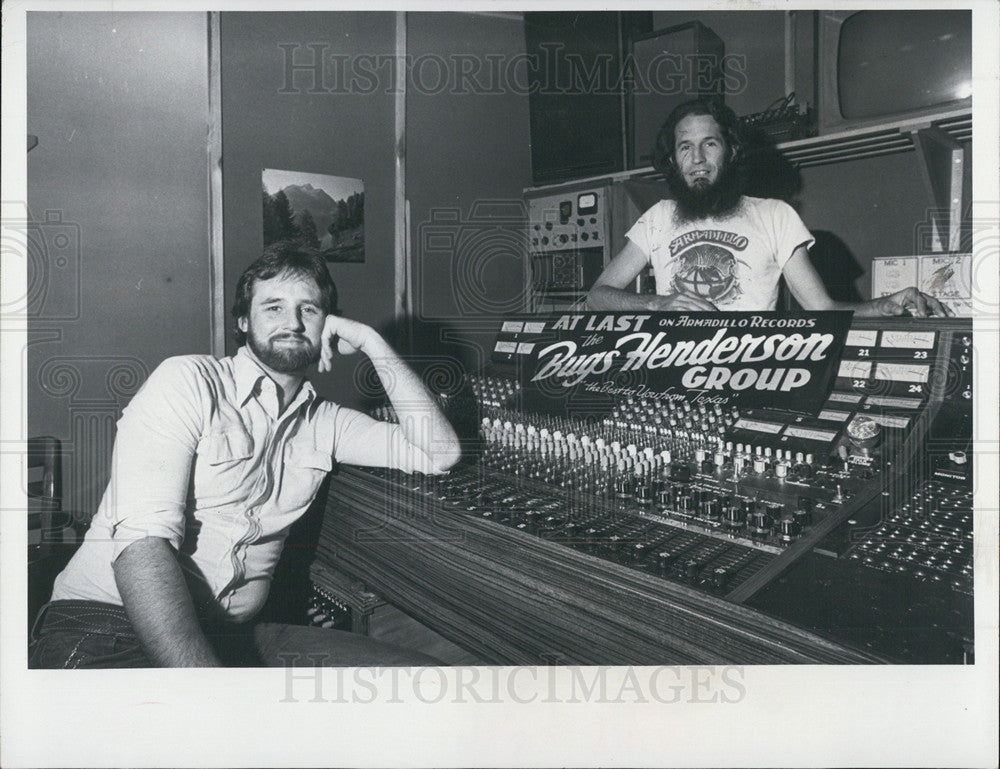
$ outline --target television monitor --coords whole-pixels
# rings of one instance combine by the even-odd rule
[[[819,20],[818,77],[818,109],[819,131],[823,134],[924,117],[971,108],[972,90],[971,10],[922,9],[903,10],[821,11]]]
[[[634,38],[630,48],[630,59],[624,68],[627,81],[629,138],[629,168],[639,168],[651,165],[655,140],[660,128],[673,108],[679,104],[697,98],[709,96],[724,99],[724,43],[711,29],[695,21],[659,30]]]

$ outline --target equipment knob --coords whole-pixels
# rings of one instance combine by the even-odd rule
[[[630,547],[624,550],[621,554],[620,560],[626,563],[638,563],[643,561],[649,553],[649,543],[637,542]]]
[[[722,520],[722,509],[720,501],[717,499],[711,499],[704,501],[702,507],[704,516],[709,520],[717,522]]]
[[[757,537],[767,537],[770,533],[772,522],[771,517],[766,510],[758,510],[753,513],[751,520],[751,534]]]
[[[780,522],[780,539],[783,544],[788,544],[798,537],[801,531],[800,524],[795,520],[791,518],[783,518]]]
[[[879,442],[881,429],[878,423],[873,419],[860,414],[855,416],[853,420],[846,426],[846,434],[852,445],[857,449],[868,449],[873,447]]]

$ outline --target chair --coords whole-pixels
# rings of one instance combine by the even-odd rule
[[[50,555],[54,532],[54,516],[61,511],[62,496],[61,481],[61,459],[60,442],[55,438],[46,436],[31,438],[27,441],[27,481],[29,562],[43,559]]]
[[[29,629],[39,609],[50,597],[54,579],[65,566],[77,545],[76,533],[71,524],[72,516],[62,511],[61,445],[58,439],[46,436],[27,439],[27,485],[28,563],[28,621]]]

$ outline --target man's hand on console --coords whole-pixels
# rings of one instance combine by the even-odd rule
[[[706,299],[694,295],[678,292],[654,297],[653,306],[649,308],[656,311],[673,311],[706,312],[716,311],[717,307]]]
[[[872,300],[868,304],[871,309],[871,313],[863,313],[872,316],[898,316],[905,315],[909,311],[916,317],[927,317],[934,315],[945,317],[954,316],[954,312],[945,305],[935,298],[920,291],[914,287],[909,287],[889,295]]]

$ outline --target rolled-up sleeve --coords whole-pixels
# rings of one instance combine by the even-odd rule
[[[157,368],[125,410],[119,422],[108,489],[99,512],[111,533],[114,560],[130,544],[146,537],[160,537],[168,541],[175,550],[180,548],[185,534],[185,512],[189,482],[202,421],[201,398],[194,373],[182,359],[169,359]]]
[[[783,268],[799,246],[805,246],[808,250],[815,243],[815,239],[802,221],[797,212],[788,204],[779,200],[770,201],[772,212],[771,232],[775,233],[776,241],[774,247],[775,259],[779,267]]]
[[[419,472],[431,474],[438,472],[429,455],[406,438],[399,425],[376,420],[360,412],[344,407],[335,407],[333,456],[338,463],[399,469],[405,472]]]
[[[626,233],[626,237],[639,248],[649,261],[651,256],[652,249],[649,231],[650,223],[650,219],[654,212],[651,210],[643,214]]]

